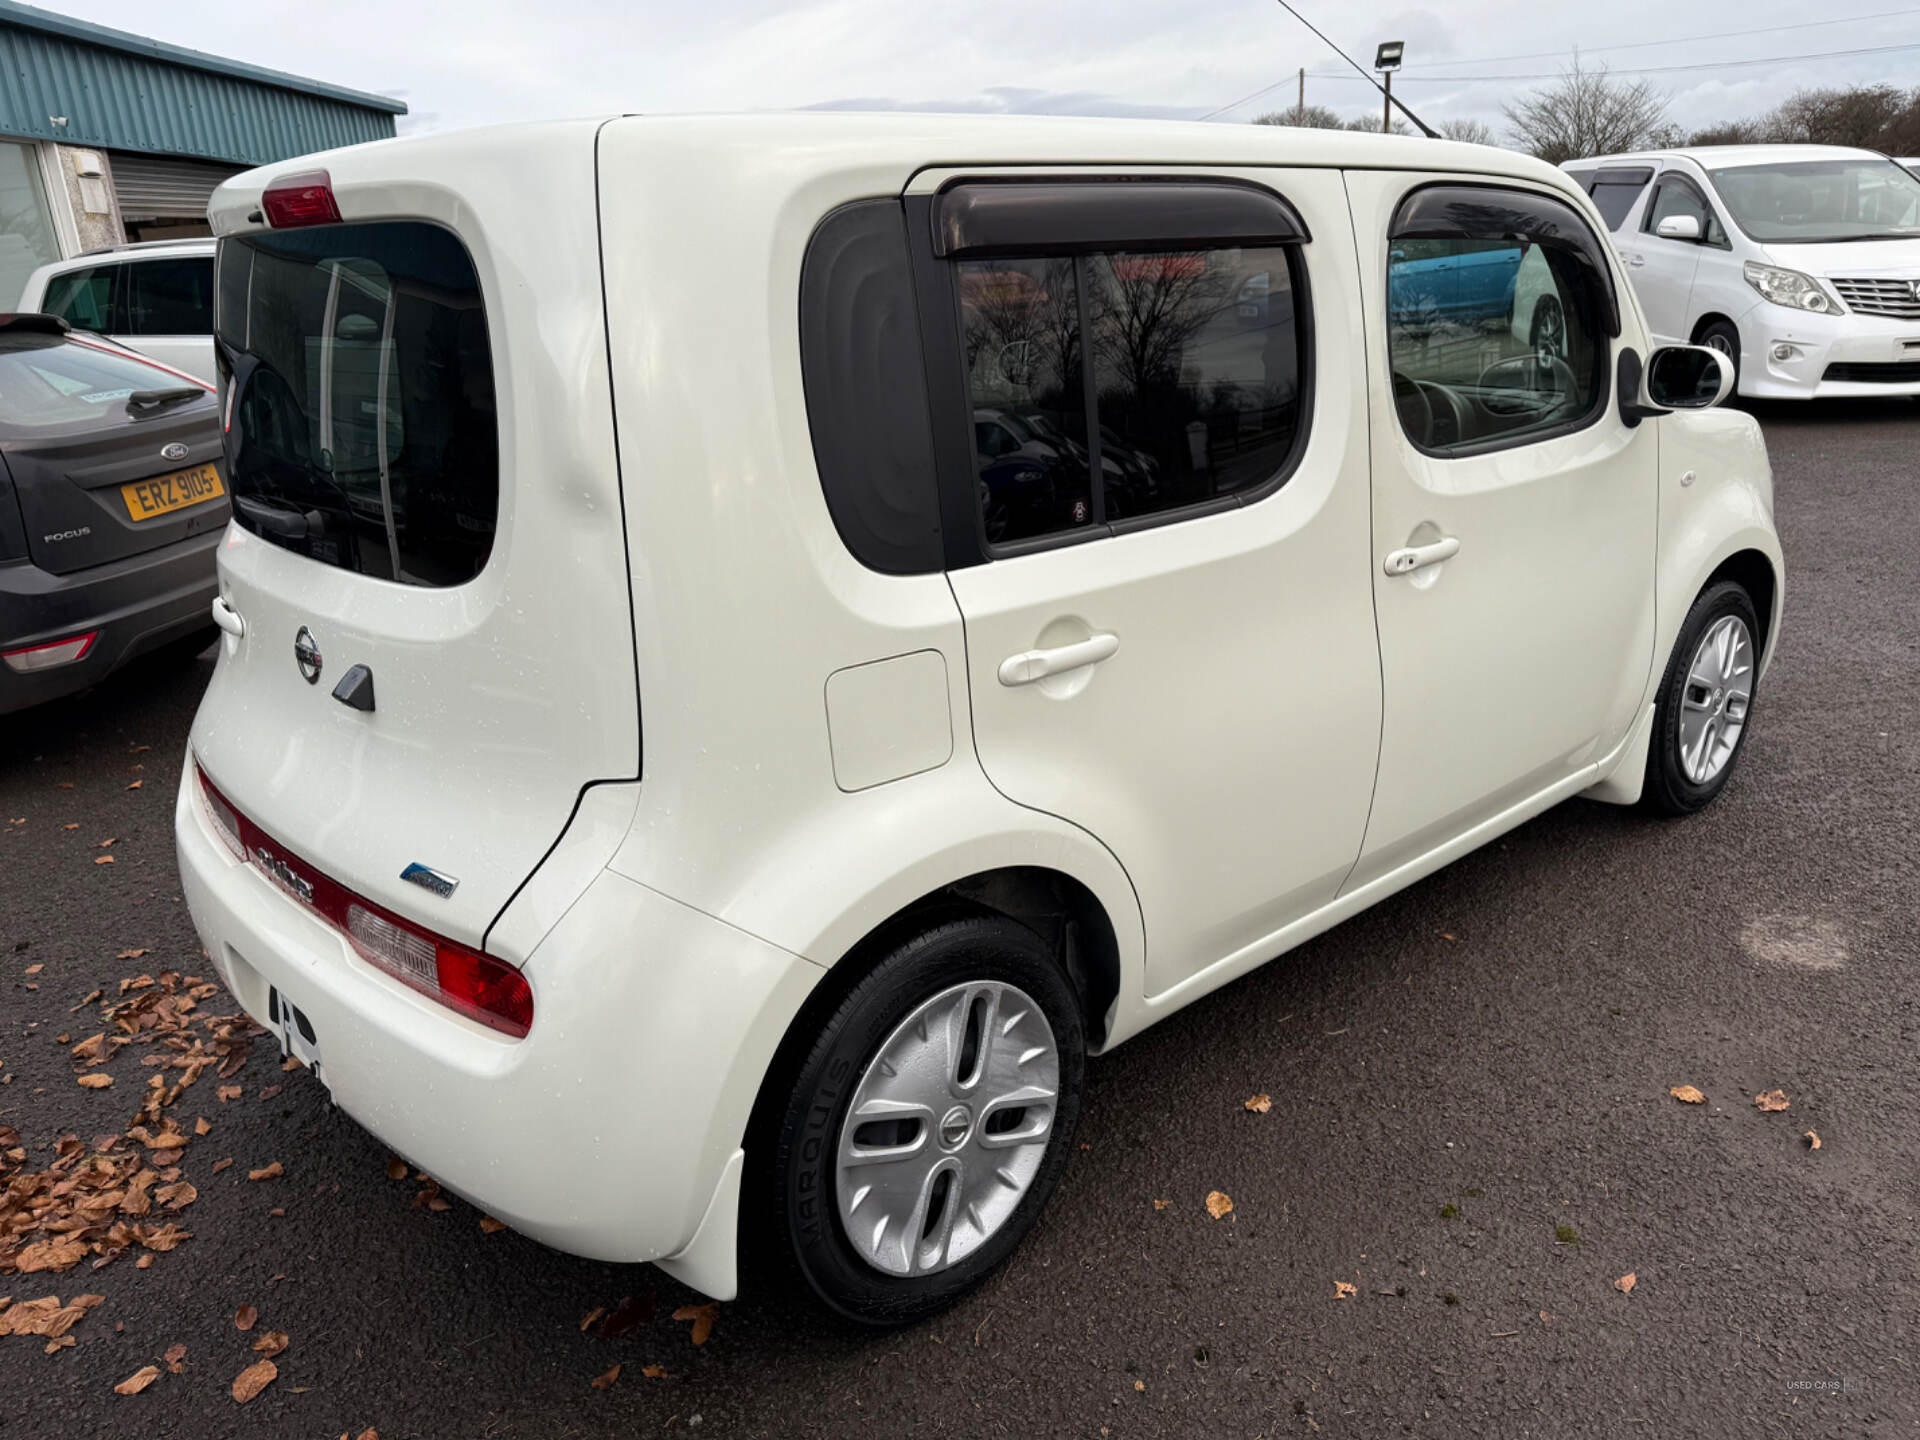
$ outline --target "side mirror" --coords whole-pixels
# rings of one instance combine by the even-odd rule
[[[1671,346],[1655,350],[1645,370],[1645,393],[1650,405],[1663,409],[1709,408],[1721,404],[1731,392],[1734,382],[1733,368],[1718,350],[1702,346]]]
[[[1696,217],[1688,215],[1673,215],[1660,220],[1656,232],[1660,237],[1699,243],[1702,237],[1701,225]]]

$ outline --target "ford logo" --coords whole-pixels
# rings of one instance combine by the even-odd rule
[[[317,684],[323,667],[323,656],[311,631],[303,625],[295,636],[294,653],[299,672],[309,684]]]
[[[161,458],[168,461],[178,461],[186,459],[189,453],[189,449],[187,445],[177,442],[172,442],[162,447],[160,451]]]

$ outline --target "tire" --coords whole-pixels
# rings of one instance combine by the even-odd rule
[[[911,1323],[950,1306],[1000,1265],[1032,1227],[1070,1156],[1080,1110],[1086,1051],[1077,995],[1044,941],[1030,929],[998,915],[968,912],[942,918],[900,940],[842,998],[764,1091],[750,1144],[753,1244],[764,1261],[794,1273],[832,1310],[856,1322],[887,1326]],[[924,1098],[920,1119],[847,1122],[857,1098],[867,1110]],[[843,1168],[843,1156],[901,1151],[896,1160]],[[1042,1048],[1041,1035],[1051,1036],[1056,1068],[1016,1057]],[[843,1212],[852,1204],[862,1240],[853,1239]],[[957,1059],[962,1082],[971,1069],[973,1088],[956,1083],[947,1056]],[[963,1037],[956,1054],[942,1037],[973,1034],[973,1052]],[[994,1104],[1007,1095],[1028,1096],[1026,1105]],[[915,1018],[932,1006],[924,1040]],[[1009,1185],[995,1174],[1016,1174],[1021,1186]],[[1050,1106],[1030,1098],[1050,1090]],[[1023,1084],[1007,1085],[1010,1065]]]
[[[1733,371],[1734,383],[1730,394],[1738,397],[1742,346],[1738,330],[1730,321],[1716,320],[1704,327],[1700,332],[1695,343],[1718,350],[1728,361]]]
[[[1550,357],[1563,361],[1568,360],[1569,346],[1563,306],[1557,296],[1541,296],[1535,306],[1530,327],[1530,345],[1536,356],[1542,358]]]
[[[1757,684],[1759,626],[1752,601],[1745,589],[1730,580],[1711,584],[1696,600],[1682,626],[1658,692],[1641,805],[1656,815],[1675,817],[1694,813],[1708,805],[1726,786],[1751,731]],[[1744,698],[1734,703],[1743,686]]]

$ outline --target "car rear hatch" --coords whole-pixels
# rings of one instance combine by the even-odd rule
[[[226,524],[228,509],[220,467],[220,440],[214,396],[200,383],[112,347],[69,336],[44,317],[20,317],[20,321],[0,322],[0,449],[17,495],[31,560],[42,569],[63,575],[148,552]]]
[[[384,143],[278,166],[278,175],[327,167],[304,191],[309,209],[288,209],[271,171],[248,172],[221,187],[210,210],[220,240],[215,321],[228,468],[236,516],[220,555],[220,594],[244,631],[228,638],[193,732],[193,755],[227,802],[274,843],[272,860],[329,880],[461,945],[480,946],[491,923],[563,831],[583,786],[638,776],[639,726],[627,565],[609,406],[594,200],[593,125],[577,123]]]

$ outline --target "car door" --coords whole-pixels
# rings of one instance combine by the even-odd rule
[[[212,331],[213,257],[206,255],[149,259],[125,264],[116,311],[116,339],[164,363],[215,384]]]
[[[1670,168],[1659,175],[1637,228],[1625,247],[1632,280],[1655,345],[1690,343],[1693,321],[1691,298],[1704,244],[1718,229],[1718,222],[1700,187],[1684,173]],[[1657,234],[1661,221],[1677,216],[1691,217],[1698,226],[1701,239],[1668,238]],[[1719,231],[1722,246],[1725,232]]]
[[[1112,850],[1134,883],[1146,922],[1148,993],[1162,993],[1331,900],[1358,855],[1377,756],[1381,688],[1372,612],[1362,340],[1349,323],[1360,301],[1344,190],[1336,171],[1278,171],[1163,179],[1135,175],[1069,180],[925,175],[908,198],[910,229],[927,239],[918,261],[941,435],[950,581],[965,620],[975,745],[986,775],[1012,801],[1079,823]],[[1008,472],[1003,456],[973,453],[974,419],[993,414],[1056,437],[1055,463]]]
[[[1362,856],[1346,888],[1352,890],[1414,861],[1551,788],[1574,781],[1623,740],[1637,712],[1652,658],[1657,438],[1651,425],[1628,426],[1613,397],[1618,352],[1647,350],[1631,306],[1617,302],[1606,243],[1571,204],[1532,184],[1379,172],[1347,174],[1360,246],[1372,399],[1372,566],[1386,704],[1378,779]],[[1518,251],[1536,315],[1551,305],[1560,321],[1550,341],[1528,315],[1437,335],[1400,325],[1391,295],[1399,256]]]

